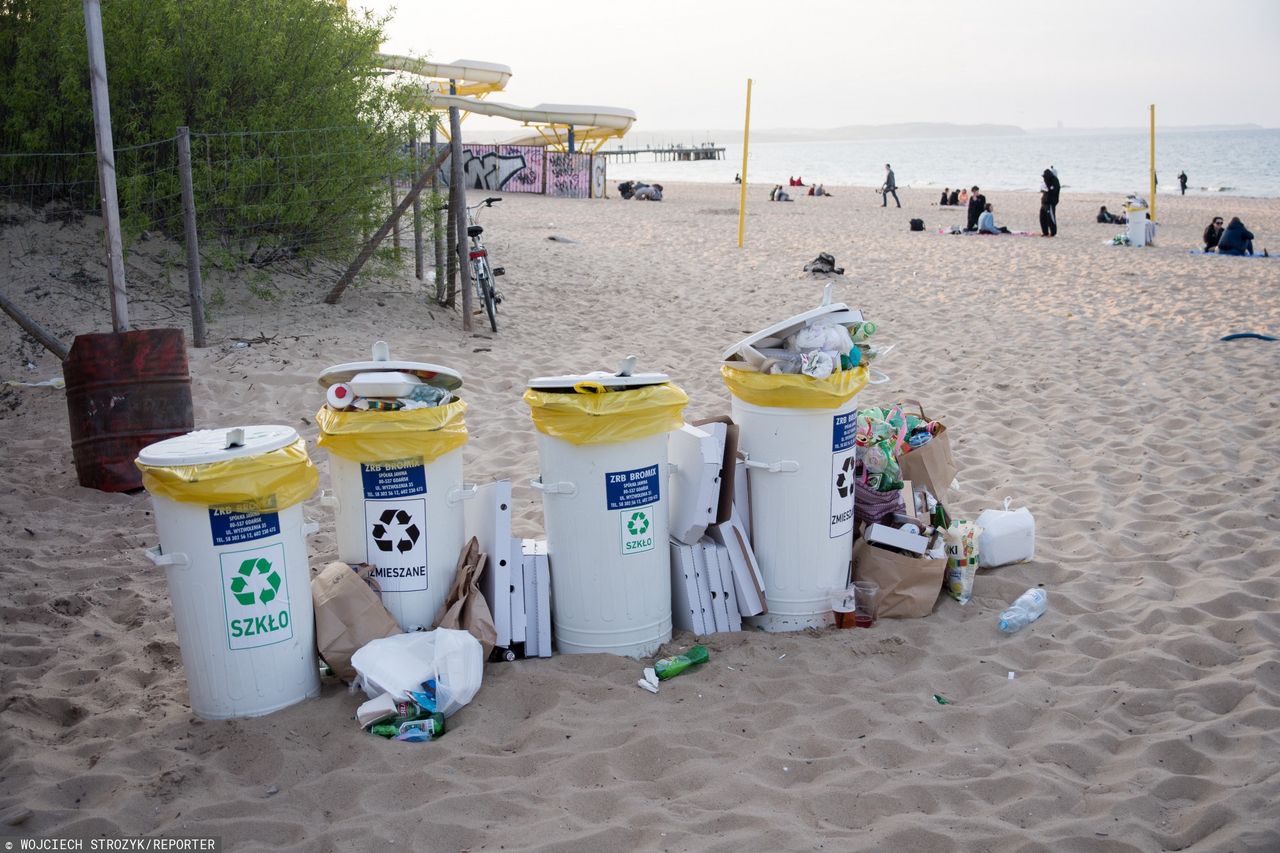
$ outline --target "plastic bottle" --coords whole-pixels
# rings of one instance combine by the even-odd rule
[[[700,645],[695,645],[684,654],[658,660],[654,666],[657,677],[661,680],[666,680],[679,674],[692,666],[706,662],[709,658],[709,654],[706,648]]]
[[[1039,618],[1047,610],[1047,592],[1039,588],[1033,588],[1028,590],[1016,599],[1011,606],[1000,615],[998,626],[1003,633],[1013,633]]]

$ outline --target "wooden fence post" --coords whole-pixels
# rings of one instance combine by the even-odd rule
[[[193,343],[196,348],[207,347],[207,337],[201,273],[196,212],[194,197],[189,127],[183,126],[177,129],[178,161],[184,224],[189,292],[192,323]]]

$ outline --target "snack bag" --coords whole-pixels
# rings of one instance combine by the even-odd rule
[[[979,562],[978,539],[981,529],[967,521],[959,520],[954,522],[943,532],[947,556],[946,579],[947,592],[961,604],[966,604],[972,597],[974,579]]]

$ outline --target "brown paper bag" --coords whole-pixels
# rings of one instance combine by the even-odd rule
[[[940,594],[945,577],[946,560],[914,557],[868,544],[865,540],[857,539],[853,548],[853,580],[858,581],[871,581],[879,585],[880,593],[877,618],[911,618],[929,616]]]
[[[379,594],[369,586],[358,572],[344,562],[331,562],[311,582],[316,628],[316,641],[319,654],[342,680],[351,681],[357,675],[351,664],[351,656],[369,641],[402,633],[401,628],[383,605]]]
[[[946,426],[939,421],[939,427],[930,441],[901,455],[898,461],[901,469],[902,478],[925,486],[937,500],[944,501],[948,490],[959,470],[952,453],[950,438]],[[903,400],[901,406],[914,405],[922,418],[929,420],[918,400]]]
[[[463,548],[456,567],[453,582],[443,607],[436,617],[433,627],[466,630],[481,642],[486,660],[496,644],[497,633],[490,608],[478,586],[479,579],[487,563],[487,555],[481,552],[477,537],[472,537]]]

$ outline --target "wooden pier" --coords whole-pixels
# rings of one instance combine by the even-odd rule
[[[690,146],[678,145],[656,148],[648,146],[642,149],[629,149],[599,150],[599,154],[614,158],[621,162],[637,162],[640,155],[651,155],[654,162],[720,160],[724,159],[725,147],[716,147],[712,142],[699,146]]]

